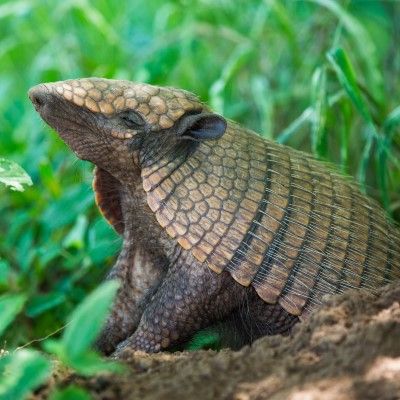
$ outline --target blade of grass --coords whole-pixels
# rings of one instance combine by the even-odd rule
[[[327,53],[327,57],[335,72],[339,81],[345,90],[359,113],[368,124],[373,124],[373,120],[366,104],[363,99],[357,84],[354,70],[346,53],[342,48],[336,48],[331,50]]]
[[[386,118],[383,124],[383,130],[385,133],[385,135],[390,135],[390,139],[391,138],[393,133],[395,130],[400,124],[400,106],[397,106],[396,108],[392,110]]]
[[[261,76],[255,76],[251,82],[251,89],[254,101],[257,107],[260,118],[260,131],[263,136],[270,139],[272,138],[273,126],[273,110],[272,93],[271,93],[268,81],[265,77]]]
[[[314,110],[312,122],[311,136],[312,152],[320,158],[326,158],[328,151],[328,140],[326,127],[327,111],[326,81],[326,69],[322,66],[321,68],[317,68],[312,77],[312,101]]]
[[[341,169],[343,173],[348,173],[348,164],[350,140],[351,122],[351,106],[347,97],[340,103],[342,121],[340,133],[340,161]]]
[[[370,161],[372,145],[379,137],[371,115],[358,87],[354,70],[347,55],[344,50],[340,48],[330,50],[327,54],[327,57],[335,72],[340,83],[346,92],[356,109],[367,125],[367,136],[358,170],[358,178],[360,182],[362,190],[366,192],[366,177],[368,166]]]
[[[297,118],[286,128],[280,133],[276,136],[275,141],[282,144],[287,143],[294,134],[307,122],[311,121],[313,117],[314,111],[313,107],[308,107],[303,111],[301,115]],[[328,104],[330,108],[344,97],[344,92],[340,90],[328,98]]]
[[[288,142],[293,135],[307,122],[308,122],[312,119],[314,114],[314,110],[312,107],[308,107],[308,108],[304,110],[302,114],[297,118],[286,128],[275,138],[276,142],[283,144]]]
[[[225,88],[227,84],[234,75],[236,71],[240,69],[249,59],[252,53],[253,47],[246,43],[242,45],[237,46],[235,50],[227,62],[223,70],[219,79],[214,82],[210,89],[210,100],[212,108],[218,112],[223,114],[224,106],[224,98],[223,93]]]
[[[377,64],[377,58],[376,49],[370,36],[367,31],[357,18],[354,17],[341,6],[339,2],[332,0],[307,0],[317,4],[327,9],[338,18],[340,22],[353,39],[354,44],[358,50],[358,52],[362,58],[368,71],[368,82],[373,85],[373,93],[377,94],[380,101],[383,97],[382,82],[382,77]]]
[[[264,1],[272,7],[273,15],[277,22],[278,22],[283,33],[287,39],[295,64],[299,64],[301,55],[301,50],[298,44],[297,35],[292,19],[292,16],[288,14],[287,7],[282,2],[275,0],[266,0]]]
[[[366,191],[366,179],[368,167],[370,161],[371,155],[371,150],[374,143],[376,137],[372,134],[368,134],[366,140],[362,153],[361,158],[359,164],[357,176],[360,183],[361,189],[365,194]]]

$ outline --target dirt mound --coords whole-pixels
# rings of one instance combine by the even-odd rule
[[[288,399],[292,400],[335,399],[400,399],[400,287],[398,283],[383,288],[376,297],[369,294],[350,291],[346,294],[328,299],[326,306],[312,316],[308,322],[297,325],[289,337],[276,336],[263,338],[237,352],[226,350],[218,352],[205,351],[150,355],[137,352],[132,354],[127,361],[132,370],[124,376],[105,375],[89,379],[66,374],[53,379],[50,388],[56,381],[58,385],[79,384],[89,390],[94,399],[234,399],[238,400],[259,399]],[[48,387],[38,394],[38,398],[45,398]]]

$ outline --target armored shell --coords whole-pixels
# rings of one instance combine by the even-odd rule
[[[306,316],[326,293],[339,293],[348,288],[362,287],[372,291],[390,280],[392,266],[400,264],[398,233],[379,206],[360,192],[356,185],[339,174],[328,164],[317,161],[307,154],[266,140],[235,124],[228,122],[228,128],[220,140],[209,142],[202,142],[191,156],[183,162],[166,157],[142,170],[143,187],[147,194],[148,205],[155,214],[158,222],[183,248],[191,251],[196,258],[217,273],[227,270],[236,281],[245,286],[252,285],[262,299],[269,303],[279,302],[290,314]],[[118,204],[118,184],[106,171],[95,169],[95,186],[97,203],[105,216],[120,234],[123,229],[122,215]]]
[[[363,288],[373,292],[377,287],[400,276],[400,233],[376,202],[362,194],[352,181],[338,174],[331,165],[317,161],[309,155],[267,140],[232,122],[221,124],[222,117],[211,118],[210,110],[193,95],[185,91],[123,81],[89,78],[44,85],[33,89],[32,96],[44,119],[54,126],[78,155],[101,166],[95,172],[94,187],[99,208],[119,233],[123,233],[124,225],[120,202],[120,182],[115,176],[129,177],[126,173],[134,162],[140,173],[147,202],[160,226],[181,246],[216,273],[227,271],[242,286],[252,286],[265,302],[280,305],[291,314],[305,316],[326,294],[339,293],[349,288]],[[56,115],[62,102],[67,102],[80,121],[68,120],[74,130],[59,121]],[[175,152],[176,146],[168,146],[168,141],[183,143],[187,139],[195,139],[182,155]],[[151,147],[132,146],[132,154],[127,152],[126,140],[134,142],[144,136]],[[96,131],[97,136],[70,134],[83,128]],[[53,105],[53,111],[45,113],[40,96]],[[184,129],[197,129],[197,137],[188,137]],[[143,155],[155,149],[147,163]],[[210,134],[213,128],[219,135]],[[90,127],[94,119],[95,129]]]

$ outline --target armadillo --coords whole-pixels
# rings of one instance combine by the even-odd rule
[[[79,158],[95,163],[94,189],[99,210],[123,238],[123,249],[108,278],[120,279],[121,285],[113,309],[97,344],[104,353],[122,354],[127,349],[155,352],[175,346],[203,328],[239,315],[247,342],[262,335],[288,332],[294,324],[307,318],[323,301],[325,295],[341,293],[352,288],[373,292],[379,287],[400,277],[400,231],[375,201],[361,193],[355,182],[337,172],[330,164],[319,161],[308,154],[273,142],[215,113],[194,95],[186,91],[121,80],[86,78],[38,85],[30,90],[29,97],[42,118],[54,129]]]

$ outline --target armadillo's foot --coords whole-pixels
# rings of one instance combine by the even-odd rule
[[[114,356],[119,358],[126,348],[148,352],[158,352],[180,344],[189,338],[197,331],[206,327],[230,314],[244,299],[246,295],[246,289],[235,282],[227,272],[219,275],[210,273],[207,266],[197,263],[192,258],[189,263],[172,266],[163,282],[146,305],[138,327],[132,336],[128,338],[117,346]]]
[[[110,359],[119,360],[129,360],[133,358],[136,351],[139,351],[131,347],[129,343],[123,344],[128,341],[123,341],[125,342],[121,342],[114,352],[109,356]],[[148,351],[146,351],[146,353],[151,353]]]
[[[139,324],[147,299],[151,294],[159,285],[162,278],[165,273],[163,267],[158,265],[144,250],[130,243],[126,243],[120,255],[116,264],[109,275],[108,279],[118,279],[121,284],[114,302],[112,310],[104,327],[95,344],[95,349],[108,356],[114,351],[118,343],[122,342],[131,335],[135,331]]]
[[[116,332],[115,331],[106,327],[107,328],[103,329],[93,346],[95,350],[103,354],[103,355],[107,355],[111,354],[114,350],[117,344],[121,341],[121,337],[116,336],[114,332]]]
[[[113,358],[123,359],[128,358],[128,355],[133,351],[143,351],[147,353],[155,353],[160,351],[169,347],[170,341],[168,332],[164,332],[164,338],[159,334],[155,334],[151,330],[145,331],[141,330],[136,331],[134,335],[119,344],[116,349],[112,355]]]

